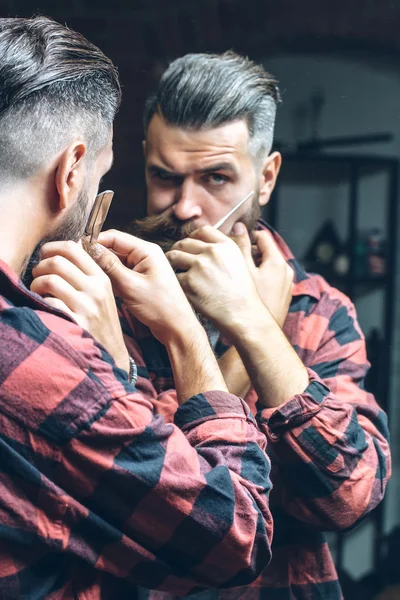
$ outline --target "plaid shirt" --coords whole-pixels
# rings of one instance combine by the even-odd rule
[[[322,532],[326,530],[346,530],[375,507],[382,499],[391,469],[387,419],[372,395],[363,389],[363,382],[369,367],[366,356],[365,341],[357,320],[354,306],[345,295],[328,285],[322,277],[305,273],[281,238],[273,231],[278,246],[295,273],[293,296],[284,332],[309,371],[310,383],[304,393],[289,400],[278,408],[262,410],[252,389],[246,399],[257,418],[260,429],[269,440],[268,449],[272,465],[271,477],[273,485],[270,501],[274,522],[273,557],[271,563],[251,586],[228,590],[204,592],[194,596],[197,600],[263,600],[310,600],[318,598],[340,600],[342,595],[332,558]],[[176,399],[169,389],[174,386],[166,352],[149,334],[146,329],[126,319],[122,319],[131,352],[136,356],[142,378],[139,385],[148,386],[150,379],[159,393],[157,409],[169,421],[176,410]],[[165,600],[177,597],[166,594],[141,590],[140,599]],[[215,350],[221,354],[227,347],[220,339]],[[128,336],[133,327],[136,341]],[[266,224],[260,222],[260,228],[267,228]]]
[[[153,408],[157,397],[145,386],[145,396],[128,383],[126,372],[117,368],[105,349],[65,314],[55,310],[25,288],[6,264],[0,262],[0,598],[5,600],[22,599],[52,599],[119,600],[136,598],[137,585],[162,589],[179,595],[209,587],[240,585],[253,581],[269,561],[272,524],[269,508],[270,463],[265,453],[266,441],[244,401],[224,392],[211,392],[191,398],[175,412],[174,422],[166,424]]]

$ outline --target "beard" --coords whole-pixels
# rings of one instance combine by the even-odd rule
[[[61,225],[50,235],[42,240],[35,248],[31,256],[26,258],[21,278],[25,286],[29,288],[34,278],[32,274],[33,270],[41,260],[40,255],[40,250],[43,245],[52,241],[66,241],[71,240],[77,242],[83,237],[90,211],[89,208],[89,196],[85,187],[79,195],[76,205],[71,208],[66,215]]]
[[[160,246],[165,253],[169,251],[176,242],[186,238],[198,228],[194,220],[181,221],[173,214],[162,214],[150,216],[136,221],[129,227],[129,232],[137,237],[156,244]],[[251,238],[251,236],[261,215],[261,211],[259,203],[259,192],[257,191],[253,199],[251,206],[247,212],[240,220],[246,227]],[[198,311],[194,311],[199,321],[203,327],[209,340],[210,345],[214,349],[220,333],[213,323],[203,316]]]
[[[164,252],[169,251],[175,243],[190,236],[198,227],[193,220],[180,221],[172,212],[171,214],[161,213],[162,214],[153,215],[133,222],[129,229],[129,233],[146,241],[155,243],[161,247]],[[261,212],[259,201],[259,193],[256,192],[251,205],[247,213],[239,220],[245,224],[250,236],[260,218]]]

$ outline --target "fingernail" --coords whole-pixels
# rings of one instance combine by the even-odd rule
[[[232,229],[232,234],[236,236],[239,236],[245,233],[246,229],[245,225],[241,222],[236,222]]]
[[[98,260],[103,253],[104,249],[104,247],[99,244],[96,243],[92,244],[93,243],[87,244],[87,242],[84,246],[85,251],[90,255],[93,260]]]

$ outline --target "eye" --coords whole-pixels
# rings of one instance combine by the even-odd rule
[[[171,175],[165,172],[158,171],[160,172],[156,172],[155,175],[158,179],[165,181],[172,179]]]
[[[218,186],[220,186],[229,181],[228,177],[219,173],[211,173],[207,175],[207,180],[212,184]]]
[[[175,175],[166,171],[161,170],[157,170],[152,172],[153,177],[158,180],[164,182],[174,182],[178,180],[178,177]]]

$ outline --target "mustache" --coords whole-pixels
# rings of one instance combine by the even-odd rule
[[[161,247],[164,252],[169,251],[174,244],[178,241],[186,238],[199,228],[192,220],[184,221],[179,220],[172,214],[168,215],[161,213],[162,214],[153,215],[134,221],[129,228],[129,233],[146,241],[155,243]]]
[[[178,219],[174,214],[159,213],[140,219],[134,221],[128,228],[128,232],[135,236],[150,242],[155,243],[161,247],[164,252],[168,252],[176,242],[188,237],[199,228],[193,219],[183,221]],[[261,212],[258,200],[259,194],[257,193],[253,201],[250,209],[241,219],[248,231],[250,235],[256,226]]]

